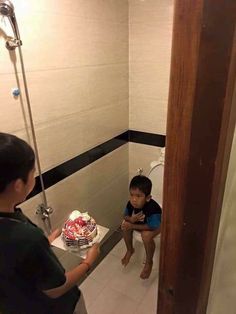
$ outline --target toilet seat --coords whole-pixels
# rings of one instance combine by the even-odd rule
[[[152,197],[162,208],[163,186],[164,167],[165,166],[161,163],[154,164],[156,165],[152,167],[148,175],[149,178],[152,182]]]

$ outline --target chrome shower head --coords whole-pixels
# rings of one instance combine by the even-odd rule
[[[0,14],[7,17],[9,20],[12,27],[15,38],[9,37],[9,40],[7,40],[6,45],[7,49],[9,50],[13,50],[17,47],[18,47],[23,44],[22,43],[20,39],[20,36],[18,27],[14,11],[14,7],[10,0],[0,0]]]
[[[0,0],[0,14],[4,16],[11,17],[9,16],[14,16],[14,7],[12,3],[10,1],[6,0]]]

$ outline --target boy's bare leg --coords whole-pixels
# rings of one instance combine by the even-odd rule
[[[121,261],[122,265],[126,266],[128,264],[131,257],[134,252],[133,243],[133,230],[123,230],[123,237],[126,245],[127,251],[125,255],[122,259]]]
[[[158,230],[150,231],[143,231],[141,232],[142,238],[144,245],[146,253],[146,259],[144,267],[140,275],[141,279],[145,279],[149,278],[150,275],[152,270],[153,262],[153,258],[155,250],[155,246],[154,237],[158,234],[160,233],[159,228]]]

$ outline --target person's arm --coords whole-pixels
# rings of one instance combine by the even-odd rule
[[[158,229],[160,229],[161,221],[161,215],[159,214],[154,214],[148,217],[147,218],[147,223],[145,224],[137,224],[133,223],[130,221],[124,221],[121,226],[122,230],[140,230],[140,231],[144,230],[148,230],[152,231]]]
[[[150,228],[149,227],[147,224],[138,224],[132,223],[128,221],[123,221],[122,226],[121,224],[121,229],[124,230],[141,230],[139,231],[146,230],[154,230]]]
[[[132,216],[130,214],[128,207],[129,203],[128,203],[124,211],[124,220],[127,221],[128,221],[132,223],[132,218],[131,220]]]
[[[51,289],[45,290],[43,291],[48,297],[53,298],[57,298],[63,295],[73,287],[76,285],[79,280],[89,269],[96,259],[99,253],[99,246],[98,244],[94,244],[88,251],[86,259],[82,261],[79,265],[72,270],[65,273],[66,280],[64,284],[58,287]]]
[[[124,220],[130,223],[134,224],[139,221],[142,221],[143,220],[145,216],[140,212],[141,213],[134,214],[131,216],[126,216],[125,215]]]
[[[50,244],[58,237],[59,237],[60,233],[61,235],[61,230],[60,229],[56,229],[49,235],[47,236],[49,237],[47,237]]]
[[[129,222],[133,224],[139,221],[142,221],[143,220],[145,216],[140,212],[136,214],[132,213],[132,216],[130,213],[128,208],[129,204],[128,202],[126,209],[125,207],[124,216],[124,221],[125,221]]]

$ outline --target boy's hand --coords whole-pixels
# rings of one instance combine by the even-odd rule
[[[87,255],[84,261],[90,265],[91,266],[97,258],[100,252],[100,248],[98,243],[96,243],[88,250]]]
[[[132,215],[130,219],[132,223],[135,223],[139,221],[144,221],[145,216],[142,212],[138,212],[140,213],[134,214]]]
[[[133,228],[133,224],[129,222],[124,220],[121,225],[121,229],[125,231],[130,230]]]

